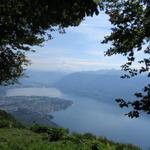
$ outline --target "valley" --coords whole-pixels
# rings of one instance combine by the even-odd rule
[[[72,132],[85,133],[89,132],[94,134],[98,136],[102,136],[118,142],[129,143],[135,144],[145,149],[149,146],[149,142],[144,139],[150,139],[150,134],[146,131],[150,130],[149,123],[149,119],[146,117],[135,119],[130,119],[124,115],[129,109],[120,109],[120,108],[115,101],[115,98],[122,97],[128,98],[130,99],[134,98],[133,94],[136,90],[140,91],[140,85],[145,85],[148,81],[143,77],[126,80],[120,79],[121,72],[115,71],[96,71],[94,72],[81,72],[73,73],[62,76],[57,80],[51,81],[49,77],[49,81],[44,87],[44,82],[39,78],[38,82],[27,82],[24,80],[21,85],[16,85],[10,86],[3,88],[0,101],[0,109],[6,110],[6,111],[11,113],[16,119],[29,126],[35,123],[43,125],[59,126],[67,128]],[[49,76],[51,75],[49,72]]]

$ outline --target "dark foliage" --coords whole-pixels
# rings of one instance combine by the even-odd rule
[[[40,126],[37,124],[36,124],[32,126],[31,129],[33,131],[36,133],[43,133],[47,134],[47,139],[50,141],[56,141],[65,139],[65,138],[69,132],[67,129],[62,128],[58,128],[50,127]]]
[[[83,133],[83,138],[93,140],[91,139],[96,139],[96,136],[90,133],[85,133],[84,135]]]
[[[15,82],[19,77],[23,75],[24,66],[30,64],[26,57],[26,52],[31,51],[31,47],[37,45],[41,45],[44,41],[52,38],[51,31],[57,31],[60,33],[64,33],[64,28],[70,26],[77,26],[82,21],[85,16],[93,16],[93,14],[98,14],[99,12],[97,3],[92,0],[51,0],[21,0],[2,0],[0,3],[0,62],[0,84],[10,84]]]
[[[101,149],[98,143],[94,143],[93,145],[92,143],[91,150],[100,150]]]
[[[19,122],[14,119],[15,118],[11,116],[13,115],[6,113],[8,112],[6,112],[2,110],[0,110],[0,128],[24,128],[24,126]]]
[[[137,0],[133,1],[129,0],[121,0],[123,1],[117,0],[108,1],[110,0],[104,0],[105,8],[106,12],[109,16],[110,17],[110,21],[113,25],[112,31],[111,35],[107,36],[103,42],[104,43],[108,43],[109,41],[112,45],[112,47],[106,51],[106,55],[111,56],[116,54],[120,54],[126,56],[128,60],[126,64],[122,65],[122,70],[126,71],[128,73],[121,77],[124,78],[128,78],[133,77],[140,74],[147,74],[147,77],[150,77],[150,56],[149,58],[150,50],[150,1],[148,0]],[[122,99],[117,99],[118,104],[119,102],[120,107],[127,107],[131,106],[134,110],[130,112],[127,115],[132,118],[135,117],[139,117],[140,113],[144,112],[145,113],[150,114],[150,86],[148,83],[144,88],[142,93],[135,93],[136,99],[135,101],[129,101],[129,102]],[[139,51],[141,52],[140,56],[141,60],[136,60],[137,57],[135,56]],[[133,62],[137,63],[139,67],[134,67],[135,63]]]

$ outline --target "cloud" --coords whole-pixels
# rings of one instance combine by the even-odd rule
[[[30,69],[39,70],[43,70],[64,71],[75,71],[92,70],[106,69],[114,69],[119,68],[119,66],[118,64],[108,63],[100,61],[97,61],[85,59],[69,58],[60,58],[46,59],[42,58],[40,59],[33,59],[32,62],[32,66],[31,64]]]
[[[69,28],[69,30],[67,31],[75,32],[75,33],[84,35],[85,37],[86,38],[93,41],[102,41],[106,35],[109,35],[111,27],[112,27],[109,21],[108,20],[108,16],[103,14],[98,15],[100,16],[88,17],[86,18],[85,21],[82,22],[79,27],[73,28],[75,27]]]
[[[62,35],[56,35],[56,38],[45,43],[43,47],[36,47],[34,48],[38,50],[36,52],[28,55],[29,59],[31,60],[32,64],[29,69],[44,70],[53,70],[58,71],[56,70],[69,71],[94,70],[105,69],[118,69],[122,63],[124,59],[120,56],[104,57],[104,51],[106,51],[110,45],[104,45],[100,44],[100,40],[103,40],[105,35],[109,35],[111,26],[106,15],[102,14],[100,16],[91,18],[87,17],[81,24],[81,26],[68,28],[66,34]]]

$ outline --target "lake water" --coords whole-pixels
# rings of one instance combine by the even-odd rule
[[[62,95],[62,94],[58,89],[54,88],[46,88],[42,87],[44,88],[18,88],[10,89],[6,92],[6,96],[41,96],[56,97],[61,97]]]
[[[70,131],[74,131],[83,133],[85,132],[89,132],[93,133],[97,135],[104,136],[115,141],[135,144],[146,149],[150,146],[150,120],[142,118],[140,119],[131,119],[123,115],[125,112],[118,107],[114,101],[114,104],[103,103],[99,101],[101,100],[91,99],[70,95],[62,94],[58,89],[52,88],[22,88],[20,89],[16,89],[8,90],[7,92],[7,96],[47,96],[62,97],[73,101],[73,105],[71,105],[68,109],[57,112],[51,113],[54,117],[53,121],[57,124],[66,128],[70,129]]]

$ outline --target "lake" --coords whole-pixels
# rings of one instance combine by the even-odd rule
[[[7,96],[41,96],[56,97],[61,97],[62,95],[62,94],[58,89],[54,88],[46,88],[42,87],[44,88],[16,88],[7,90],[6,95]]]
[[[123,115],[125,112],[125,110],[120,109],[115,102],[110,104],[99,101],[103,98],[101,98],[98,100],[94,99],[90,99],[73,95],[61,93],[58,89],[52,88],[20,88],[16,89],[8,90],[7,92],[7,96],[47,96],[62,97],[66,99],[71,100],[73,101],[73,105],[71,105],[68,109],[52,113],[51,113],[54,117],[53,121],[57,124],[64,127],[69,129],[70,131],[74,131],[83,133],[88,132],[94,133],[94,134],[106,137],[109,139],[120,142],[136,144],[145,149],[149,147],[150,145],[149,138],[150,140],[150,122],[149,120],[144,118],[136,119],[131,119]]]

